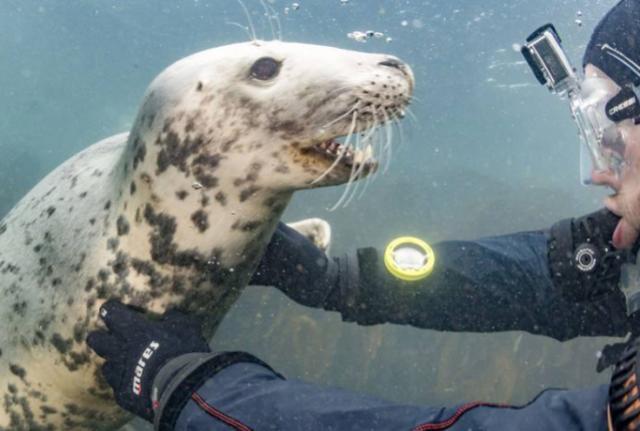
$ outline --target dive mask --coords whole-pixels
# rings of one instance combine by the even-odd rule
[[[623,120],[634,119],[637,125],[640,114],[640,88],[636,85],[625,87],[619,91],[612,87],[609,80],[595,77],[583,78],[577,75],[561,45],[561,40],[552,24],[548,24],[533,32],[528,38],[521,51],[539,82],[544,85],[553,93],[568,99],[574,120],[578,127],[581,140],[581,179],[583,184],[590,184],[592,170],[608,171],[619,175],[623,166],[625,144],[618,126]],[[620,62],[640,77],[640,67],[619,51],[605,44],[601,49]]]

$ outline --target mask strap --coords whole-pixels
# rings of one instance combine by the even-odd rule
[[[614,48],[607,44],[604,44],[601,49],[601,50],[621,63],[639,78],[640,78],[640,66],[620,51]]]
[[[636,111],[638,109],[638,105],[640,102],[640,66],[622,52],[605,43],[602,47],[601,50],[618,61],[634,74],[635,74],[638,79],[631,87],[635,96]],[[634,124],[636,125],[640,124],[640,117],[636,116],[634,118]],[[609,116],[609,112],[607,112],[607,116]]]

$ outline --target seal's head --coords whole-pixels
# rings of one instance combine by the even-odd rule
[[[336,138],[359,133],[398,117],[411,98],[414,82],[410,68],[395,57],[344,50],[323,46],[288,43],[254,41],[207,50],[182,59],[165,70],[150,86],[133,131],[131,139],[137,157],[133,157],[134,166],[150,151],[157,153],[155,170],[158,175],[169,169],[179,169],[206,188],[215,186],[219,177],[225,176],[215,172],[225,167],[249,177],[260,174],[260,186],[285,191],[346,182],[355,171],[361,176],[374,170],[377,164],[370,152],[353,148],[354,138],[349,146],[338,144]]]

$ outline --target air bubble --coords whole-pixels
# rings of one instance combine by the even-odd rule
[[[348,33],[347,37],[348,36],[351,39],[355,40],[356,42],[360,42],[364,43],[367,41],[367,37],[366,33],[359,31],[355,31]]]
[[[354,31],[347,34],[348,37],[358,42],[365,43],[370,39],[380,39],[384,38],[385,34],[381,32],[370,30],[366,31]]]

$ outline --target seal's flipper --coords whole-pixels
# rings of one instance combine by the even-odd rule
[[[331,225],[326,221],[319,218],[311,218],[287,224],[288,226],[302,234],[310,240],[319,248],[324,252],[328,254],[331,243]]]

